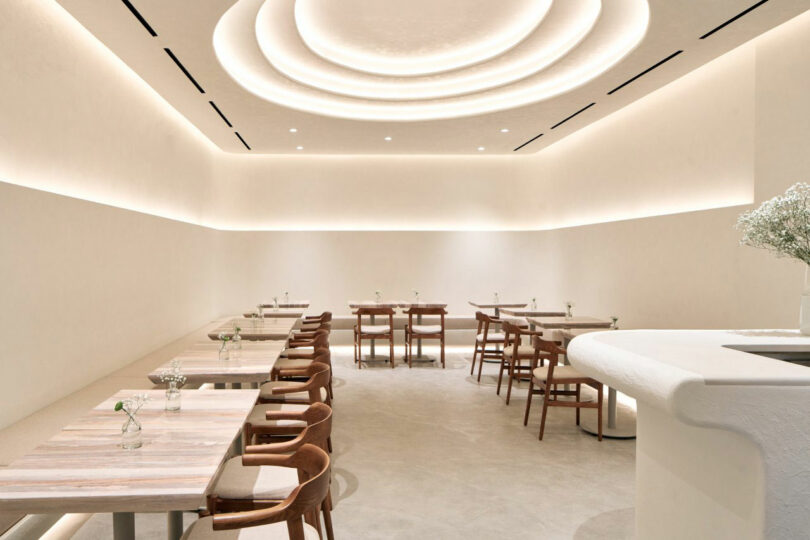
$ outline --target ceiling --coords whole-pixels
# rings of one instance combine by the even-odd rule
[[[58,0],[72,15],[225,152],[249,154],[414,154],[527,155],[538,151],[810,8],[810,0],[447,0],[208,0]]]

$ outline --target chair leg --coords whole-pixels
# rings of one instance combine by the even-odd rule
[[[477,382],[480,383],[482,373],[482,369],[484,358],[484,348],[482,348],[479,355],[478,374],[477,378]]]
[[[603,385],[599,383],[598,390],[598,440],[602,442],[603,416]]]
[[[540,430],[538,439],[542,441],[544,432],[545,425],[549,403],[549,393],[547,380],[544,386],[545,390],[544,395],[543,409],[542,412]]]
[[[440,342],[440,351],[442,368],[444,369],[445,367],[445,345],[444,336],[443,333]]]
[[[576,396],[575,398],[577,402],[580,402],[581,400],[580,396],[581,392],[581,384],[577,383],[579,384],[576,384]],[[581,410],[579,406],[577,406],[576,409],[576,425],[579,426],[580,424],[580,410]]]
[[[334,536],[331,517],[331,495],[329,491],[326,498],[322,504],[322,511],[327,540],[334,540]]]
[[[526,426],[528,422],[529,413],[533,394],[533,382],[534,381],[530,380],[526,406],[524,417],[524,426]]]
[[[475,367],[476,357],[478,353],[478,345],[477,338],[475,343],[474,350],[474,354],[472,359],[471,370],[470,375],[473,376],[474,374]],[[479,380],[480,382],[480,377]]]
[[[392,370],[395,366],[394,351],[394,342],[393,329],[389,339],[389,340],[390,362]]]
[[[501,359],[498,379],[498,383],[496,393],[496,395],[499,395],[501,387],[502,381],[502,377],[505,367],[504,362],[505,364],[505,357],[502,356]]]
[[[518,359],[513,358],[512,362],[510,362],[510,369],[508,386],[506,400],[506,405],[509,405],[514,377],[515,377],[515,364],[519,369],[520,365]],[[520,372],[518,368],[518,376]]]
[[[407,343],[406,343],[408,363],[409,369],[412,368],[412,346],[413,336],[414,335],[410,334],[407,337]]]

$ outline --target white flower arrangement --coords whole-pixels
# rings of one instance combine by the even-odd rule
[[[218,340],[222,342],[221,346],[220,351],[223,351],[226,347],[228,343],[231,339],[231,336],[221,331],[218,335]]]
[[[377,303],[380,303],[382,300],[382,294],[380,290],[376,290],[375,293],[375,299]]]
[[[187,379],[180,371],[180,361],[176,359],[171,361],[171,369],[162,371],[159,374],[159,378],[162,383],[175,383],[176,387],[181,387],[186,383]]]
[[[785,193],[762,203],[758,208],[740,215],[736,227],[742,231],[741,245],[765,249],[774,252],[777,256],[794,258],[810,265],[810,183],[797,183],[789,188]]]
[[[565,302],[566,310],[566,318],[570,319],[571,318],[573,317],[573,307],[575,307],[575,303],[574,302],[569,300]]]
[[[125,427],[130,423],[134,423],[139,429],[141,425],[136,418],[136,415],[146,402],[150,399],[148,394],[143,393],[141,394],[137,394],[130,398],[123,400],[117,402],[114,407],[115,412],[123,410],[128,417]]]

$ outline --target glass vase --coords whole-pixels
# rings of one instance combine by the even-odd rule
[[[165,411],[176,411],[180,410],[181,406],[181,393],[175,381],[171,381],[168,383],[168,387],[166,391]]]
[[[140,448],[142,445],[141,426],[137,421],[129,417],[122,427],[122,437],[121,444],[122,448],[129,450]]]
[[[222,361],[226,361],[230,360],[230,352],[227,346],[227,342],[223,342],[220,348],[219,353],[219,360]]]
[[[801,296],[800,319],[799,325],[800,333],[804,335],[810,335],[810,265],[806,265],[805,270],[804,288]]]

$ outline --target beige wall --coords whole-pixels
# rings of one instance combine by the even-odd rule
[[[314,300],[314,307],[346,312],[345,300],[382,290],[387,297],[406,297],[417,287],[424,297],[447,300],[453,312],[470,312],[467,299],[489,298],[496,289],[504,299],[537,297],[544,306],[575,300],[578,313],[619,316],[626,327],[723,327],[796,326],[801,266],[739,245],[733,225],[741,204],[771,196],[810,174],[806,142],[810,133],[810,73],[796,68],[809,63],[810,15],[806,15],[532,157],[329,157],[313,158],[239,157],[220,152],[51,1],[6,0],[0,10],[0,180],[32,189],[0,184],[0,357],[4,369],[2,426],[198,326],[217,314],[237,311],[285,291]],[[223,232],[110,207],[115,206],[223,228],[346,228],[343,232]],[[415,223],[424,228],[486,229],[479,232],[385,232]],[[601,221],[608,223],[530,232],[509,229],[546,228]],[[100,205],[37,191],[52,191],[104,203]]]

